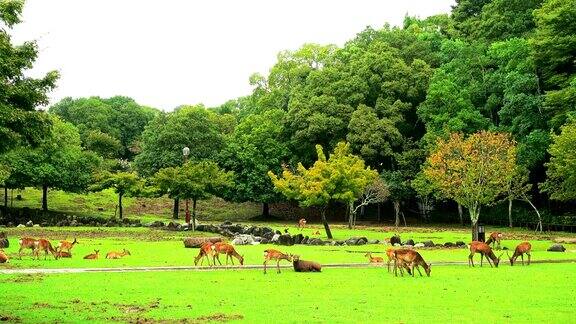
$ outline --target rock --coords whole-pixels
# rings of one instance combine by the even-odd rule
[[[367,243],[368,241],[368,239],[364,237],[354,237],[345,241],[346,244],[349,245],[363,245]]]
[[[285,235],[280,235],[278,242],[279,245],[285,245],[290,246],[294,244],[294,240],[291,235],[287,234],[283,234]]]
[[[254,243],[255,241],[253,236],[248,234],[241,234],[236,236],[235,236],[233,240],[232,239],[232,244],[237,245],[250,245]]]
[[[275,234],[282,235],[282,231],[281,233],[278,229],[277,231],[276,229]]]
[[[265,237],[263,237],[260,242],[262,244],[266,244],[270,243],[270,240]]]
[[[407,240],[402,244],[405,245],[410,245],[414,246],[415,244],[415,243],[413,239],[409,239]]]
[[[336,240],[336,244],[341,246],[342,245],[346,244],[344,243],[346,242],[342,240],[338,240],[337,242]]]
[[[33,223],[30,219],[25,225],[27,227],[33,227],[34,224]]]
[[[268,233],[272,233],[272,235],[274,234],[274,230],[272,228],[266,227],[262,227],[261,229],[263,233],[264,234]]]
[[[263,237],[270,241],[273,237],[275,235],[273,231],[269,232],[267,232],[263,233],[262,237]]]
[[[303,234],[299,233],[300,234],[297,234],[293,236],[294,244],[301,244],[301,243],[304,238]]]
[[[426,246],[422,243],[417,243],[413,246],[416,248],[420,248]]]
[[[19,226],[15,226],[18,228],[22,228],[27,227],[25,225],[21,224],[17,225]]]
[[[40,227],[40,224],[34,224],[33,227],[37,227],[36,228]]]
[[[457,241],[455,242],[456,246],[461,247],[467,247],[467,244],[462,241]]]
[[[427,241],[422,242],[425,246],[426,247],[433,247],[435,246],[433,242],[434,241],[429,240]]]
[[[376,239],[371,239],[373,240],[368,240],[368,242],[366,243],[371,244],[376,244],[380,243],[380,241]]]
[[[403,244],[401,242],[400,236],[396,235],[395,235],[389,239],[390,244],[396,246],[397,243],[399,245]]]
[[[77,227],[79,225],[77,221],[77,219],[76,221],[75,219],[71,221],[70,224],[71,227]]]
[[[164,227],[164,223],[161,221],[156,221],[152,222],[147,225],[148,227],[157,228]]]
[[[307,243],[309,245],[323,245],[324,243],[321,239],[317,238],[310,238]]]
[[[275,233],[270,241],[273,243],[277,242],[281,234],[276,233],[276,235]]]
[[[257,242],[261,242],[262,238],[263,237],[258,236],[254,236],[254,241]]]
[[[445,244],[444,242],[444,247],[449,247],[447,248],[454,247],[457,245],[451,242],[446,242]]]
[[[553,245],[547,249],[547,251],[554,252],[563,252],[567,249],[561,244],[555,244]]]
[[[300,243],[301,244],[307,244],[309,240],[309,237],[307,236],[305,236]]]
[[[171,221],[166,225],[166,229],[168,230],[177,231],[181,228],[181,225],[178,223],[173,221]]]

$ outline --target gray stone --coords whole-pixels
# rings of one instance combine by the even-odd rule
[[[263,237],[260,242],[262,244],[266,244],[270,243],[270,240],[265,237]]]
[[[433,242],[434,241],[429,240],[427,241],[422,242],[425,246],[426,247],[433,247],[435,246]]]
[[[467,244],[465,242],[461,241],[457,241],[455,242],[456,246],[461,247],[467,247]]]
[[[413,239],[409,239],[407,240],[402,244],[405,245],[410,245],[414,246],[415,244],[415,243]]]
[[[395,235],[389,239],[390,244],[394,246],[396,246],[396,244],[400,245],[402,244],[401,241],[400,236],[396,235]]]
[[[17,225],[19,226],[15,226],[18,228],[22,228],[27,227],[25,225],[21,224]]]
[[[34,224],[33,223],[30,219],[25,225],[27,227],[33,227]]]
[[[232,239],[232,244],[237,245],[250,245],[254,243],[255,241],[253,236],[251,235],[245,234],[242,234],[235,236],[233,240]]]
[[[155,228],[164,227],[164,223],[161,221],[155,221],[150,223],[146,226]]]
[[[446,242],[445,244],[444,242],[444,247],[455,247],[456,245],[454,243],[450,242]]]
[[[366,243],[371,244],[376,244],[380,243],[380,241],[376,239],[371,239],[373,240],[368,240],[368,242]]]
[[[34,224],[33,227],[40,227],[40,224]]]
[[[297,234],[293,236],[294,244],[301,244],[301,243],[304,238],[303,234],[299,233],[300,234]]]
[[[280,235],[278,242],[279,245],[283,245],[290,246],[294,244],[294,240],[291,235],[287,234],[283,234],[285,235]]]
[[[561,244],[555,244],[553,245],[547,249],[547,251],[554,252],[563,252],[567,249]]]
[[[310,238],[307,243],[309,245],[323,245],[324,243],[321,239],[317,238]]]
[[[417,243],[413,246],[416,248],[420,248],[426,246],[422,243]]]
[[[274,234],[270,241],[273,243],[277,242],[280,236],[281,235],[277,233],[275,234]]]

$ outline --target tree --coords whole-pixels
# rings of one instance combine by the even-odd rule
[[[96,153],[105,158],[111,159],[112,158],[117,158],[122,149],[122,145],[119,140],[109,135],[98,130],[88,131],[85,141],[85,145],[86,149],[90,150]]]
[[[430,211],[433,209],[432,202],[434,198],[434,195],[437,191],[432,182],[428,180],[425,176],[423,172],[419,172],[416,176],[411,182],[411,186],[414,190],[418,199],[418,206],[420,210],[420,213],[427,222],[430,216]],[[462,224],[462,218],[461,221]]]
[[[528,182],[529,171],[523,166],[518,166],[514,171],[514,175],[508,179],[507,190],[507,195],[506,199],[508,200],[509,206],[508,210],[509,226],[511,229],[513,227],[512,212],[512,206],[513,200],[520,200],[525,202],[529,204],[535,211],[537,215],[538,219],[538,223],[536,227],[536,231],[542,231],[542,222],[540,214],[538,210],[535,206],[531,201],[529,193],[532,188],[532,184]]]
[[[26,71],[32,67],[38,53],[36,42],[26,42],[16,46],[12,45],[9,30],[16,24],[21,22],[20,17],[23,7],[24,1],[0,1],[0,145],[0,154],[18,146],[31,144],[35,146],[39,145],[50,132],[50,122],[48,116],[44,113],[36,110],[37,107],[48,103],[47,93],[53,89],[58,78],[58,73],[54,71],[47,73],[44,77],[37,79],[27,76]]]
[[[196,225],[196,205],[198,200],[206,199],[214,195],[220,195],[224,189],[233,186],[233,172],[227,172],[219,168],[215,162],[211,161],[201,161],[199,162],[188,162],[180,167],[171,167],[162,169],[154,176],[153,181],[161,194],[168,194],[170,198],[188,199],[192,199],[193,203],[192,210],[192,230],[194,230]]]
[[[381,173],[381,176],[385,183],[390,193],[390,198],[392,201],[394,210],[395,218],[395,225],[397,228],[400,224],[400,216],[402,216],[404,222],[404,226],[406,226],[406,222],[404,214],[401,210],[401,203],[412,195],[411,189],[409,185],[409,179],[407,179],[406,174],[398,170],[394,171],[386,170]]]
[[[9,179],[11,172],[11,168],[6,164],[1,161],[0,162],[0,183],[4,188],[4,204],[6,208],[8,205],[8,193],[7,180]]]
[[[385,183],[381,178],[376,177],[373,182],[366,187],[363,193],[358,199],[358,203],[356,206],[353,201],[349,206],[349,228],[352,229],[355,227],[356,220],[356,216],[359,209],[364,207],[370,204],[377,203],[385,202],[389,195],[389,191]]]
[[[574,159],[574,152],[576,152],[576,119],[573,119],[565,125],[561,127],[561,133],[558,135],[552,135],[552,143],[547,151],[551,156],[550,160],[546,165],[547,169],[546,172],[547,178],[545,182],[540,185],[541,191],[549,194],[551,199],[562,201],[567,201],[576,200],[576,159]]]
[[[365,166],[364,161],[359,157],[351,154],[349,144],[340,141],[331,155],[327,158],[320,144],[316,146],[318,160],[308,169],[299,163],[295,172],[284,169],[280,178],[270,170],[268,173],[276,189],[290,199],[296,199],[303,207],[317,206],[321,207],[321,216],[328,239],[333,239],[326,217],[325,212],[330,202],[337,201],[350,205],[362,194],[367,186],[372,183],[377,176],[377,172]]]
[[[110,188],[113,188],[116,194],[118,194],[118,202],[119,218],[123,219],[123,211],[122,198],[127,195],[131,196],[136,195],[142,190],[143,182],[135,172],[122,172],[112,173],[108,171],[99,172],[95,177],[95,183],[91,185],[90,189],[93,191],[99,191]]]
[[[468,209],[472,225],[473,240],[477,240],[477,227],[481,206],[493,204],[500,197],[506,194],[508,184],[516,168],[516,150],[515,143],[508,134],[481,131],[466,138],[459,133],[452,134],[448,140],[438,140],[436,148],[427,160],[423,172],[426,177],[440,192],[444,198],[452,199]]]

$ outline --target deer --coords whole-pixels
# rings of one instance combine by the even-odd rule
[[[300,260],[300,259],[299,255],[292,255],[292,259],[293,265],[295,272],[321,272],[321,266],[319,263],[312,261],[308,261]]]
[[[288,262],[292,262],[292,255],[290,254],[286,254],[274,249],[268,249],[264,251],[264,274],[266,274],[266,266],[268,261],[272,260],[276,260],[277,262],[277,273],[281,273],[279,265],[280,260],[287,260]]]
[[[491,247],[487,243],[477,241],[473,241],[470,245],[470,254],[468,258],[469,267],[470,266],[474,267],[473,259],[474,253],[480,253],[481,257],[481,267],[482,265],[482,261],[484,257],[486,258],[491,267],[492,267],[491,259],[495,267],[498,267],[502,253],[497,258]]]
[[[527,253],[528,259],[528,265],[530,265],[531,259],[531,253],[530,255],[531,249],[531,244],[528,242],[521,242],[516,248],[512,257],[511,258],[506,250],[506,252],[509,258],[512,267],[514,263],[519,256],[520,256],[522,261],[522,265],[524,265],[523,259],[523,255]]]
[[[299,220],[298,223],[297,227],[302,231],[305,228],[306,224],[307,223],[305,218],[303,218]]]
[[[56,251],[52,246],[52,245],[49,240],[43,239],[39,239],[34,242],[34,255],[39,261],[39,253],[41,250],[44,251],[45,255],[45,261],[49,252],[53,255],[56,260],[58,257]]]
[[[62,251],[66,250],[67,252],[71,252],[71,250],[74,246],[75,244],[79,244],[75,237],[73,241],[74,242],[70,242],[65,240],[60,241],[60,242],[57,247],[57,251]]]
[[[56,257],[59,258],[71,258],[72,256],[72,254],[70,252],[66,251],[57,251],[56,253]]]
[[[198,261],[201,260],[200,266],[201,265],[202,265],[204,260],[204,256],[206,258],[209,266],[213,266],[210,263],[210,256],[213,256],[214,250],[213,252],[212,245],[214,245],[210,242],[206,242],[201,245],[199,253],[194,259],[194,263],[196,267],[198,265]]]
[[[503,236],[501,232],[492,232],[486,242],[487,245],[492,245],[495,247],[500,248],[500,245],[502,237]]]
[[[22,251],[26,249],[31,249],[32,251],[32,255],[34,255],[35,243],[37,240],[33,238],[27,237],[22,237],[21,239],[20,237],[19,243],[20,247],[18,252],[20,260],[22,259]]]
[[[399,249],[394,251],[395,260],[396,260],[395,264],[394,269],[395,276],[397,276],[397,269],[400,268],[401,275],[403,276],[403,267],[410,274],[414,277],[415,275],[414,269],[416,269],[422,277],[422,274],[419,268],[421,266],[423,267],[428,277],[430,276],[431,268],[431,264],[426,263],[421,255],[417,251],[409,249]]]
[[[89,254],[83,257],[85,258],[82,259],[98,259],[99,257],[99,250],[94,250],[95,253]]]
[[[118,252],[112,251],[107,253],[106,255],[106,259],[119,259],[127,255],[131,255],[131,254],[128,250],[124,249],[123,248],[123,252]]]
[[[390,266],[393,260],[394,262],[395,260],[395,256],[394,251],[396,251],[392,248],[388,248],[386,251],[386,254],[388,258],[387,266],[388,270],[389,273],[391,271]]]
[[[2,249],[0,249],[0,264],[3,263],[9,263],[9,259],[8,257]]]
[[[243,265],[244,260],[244,256],[241,255],[237,253],[232,245],[227,243],[221,242],[219,242],[212,245],[213,255],[213,260],[214,266],[217,259],[219,263],[221,266],[221,263],[219,259],[219,254],[221,253],[226,254],[226,265],[228,265],[228,258],[232,262],[232,266],[233,264],[234,266],[233,257],[237,258],[240,263],[240,265]]]
[[[370,263],[381,263],[383,262],[383,258],[381,257],[372,257],[371,252],[369,252],[365,254],[365,257],[368,257]]]

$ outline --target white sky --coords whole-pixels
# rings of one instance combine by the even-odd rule
[[[12,33],[14,41],[37,40],[40,51],[33,70],[28,74],[36,76],[51,70],[57,70],[62,74],[57,87],[51,94],[51,104],[66,96],[77,97],[126,95],[142,104],[170,111],[178,105],[203,103],[209,107],[219,105],[230,99],[249,94],[251,90],[248,79],[252,73],[259,72],[265,75],[275,62],[277,53],[284,49],[295,50],[305,43],[333,44],[342,45],[367,26],[379,28],[387,22],[393,25],[401,25],[405,14],[422,17],[449,12],[455,0],[379,0],[329,1],[297,0],[285,1],[263,0],[226,1],[144,0],[27,0],[23,14],[23,23],[16,25]]]

